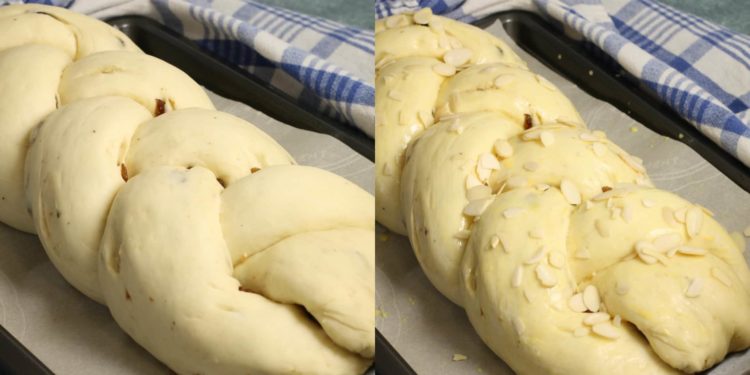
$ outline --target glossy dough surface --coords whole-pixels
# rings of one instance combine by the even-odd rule
[[[107,305],[115,320],[132,338],[177,373],[266,374],[356,374],[364,372],[374,357],[374,204],[373,196],[341,177],[319,169],[295,165],[291,156],[272,138],[245,120],[217,111],[202,88],[185,73],[163,61],[140,52],[126,36],[102,22],[55,7],[22,5],[0,7],[0,66],[8,73],[0,77],[0,136],[7,141],[0,151],[0,221],[20,230],[37,233],[51,261],[68,282],[90,298]]]
[[[750,347],[750,272],[740,249],[708,210],[652,186],[641,160],[612,143],[602,131],[589,131],[568,99],[546,79],[529,71],[505,44],[481,30],[433,15],[426,8],[414,14],[398,15],[379,21],[376,26],[377,143],[377,219],[394,232],[407,234],[424,273],[441,293],[466,309],[469,319],[483,341],[519,374],[612,374],[701,372],[722,360],[729,353]]]

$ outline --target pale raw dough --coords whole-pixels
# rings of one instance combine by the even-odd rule
[[[378,219],[391,230],[402,234],[404,224],[415,254],[425,274],[441,293],[466,309],[470,321],[483,341],[518,374],[660,374],[703,371],[719,362],[729,353],[750,347],[750,272],[737,244],[709,212],[670,193],[653,188],[641,161],[608,140],[602,131],[589,132],[571,102],[547,80],[525,69],[525,64],[488,57],[480,45],[502,45],[485,32],[465,26],[466,31],[441,41],[437,31],[454,29],[456,23],[423,11],[418,15],[396,15],[376,23],[377,92],[378,141],[378,190]],[[438,64],[450,48],[470,48],[473,57],[453,69]],[[419,113],[431,109],[429,120],[421,123]],[[502,56],[515,56],[504,46]],[[398,168],[384,168],[387,162]]]
[[[0,137],[9,140],[9,147],[0,148],[0,221],[27,232],[36,231],[52,263],[70,284],[91,298],[106,304],[122,329],[165,364],[180,374],[357,374],[366,371],[374,356],[374,200],[370,194],[343,178],[316,168],[297,166],[291,156],[274,139],[244,120],[215,110],[204,90],[181,70],[141,52],[123,34],[101,22],[59,8],[35,5],[0,7],[0,68],[8,74],[0,78]]]
[[[123,50],[138,53],[139,49],[121,32],[100,21],[59,8],[40,5],[11,5],[0,7],[0,68],[4,72],[0,78],[0,90],[3,94],[3,99],[0,103],[0,137],[5,144],[0,150],[0,221],[25,232],[35,233],[30,212],[24,201],[23,168],[30,130],[61,105],[58,88],[63,70],[73,61],[96,52],[112,50]]]

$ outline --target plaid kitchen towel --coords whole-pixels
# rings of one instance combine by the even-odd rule
[[[0,3],[14,3],[31,2],[61,6],[102,19],[119,15],[132,14],[144,15],[153,18],[194,41],[207,51],[226,59],[295,98],[303,105],[339,120],[354,125],[372,137],[374,133],[374,36],[372,31],[347,26],[332,21],[266,5],[249,0],[13,0]]]
[[[750,37],[713,24],[702,19],[679,11],[653,0],[376,0],[376,14],[378,18],[426,7],[431,7],[434,13],[469,22],[502,10],[519,9],[532,10],[555,20],[597,46],[615,60],[626,70],[635,76],[656,95],[707,136],[746,165],[750,167]]]

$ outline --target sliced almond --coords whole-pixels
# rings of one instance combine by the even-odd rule
[[[467,63],[472,58],[473,53],[470,49],[464,48],[458,48],[450,50],[443,55],[443,61],[447,64],[457,67],[461,66]]]
[[[593,142],[598,140],[598,139],[594,134],[587,132],[582,132],[581,134],[580,132],[579,138],[584,141]]]
[[[619,315],[615,315],[613,319],[613,325],[616,327],[621,327],[622,321],[622,319],[620,315],[618,314]]]
[[[530,258],[525,261],[524,264],[529,265],[538,263],[544,258],[545,254],[545,249],[544,247],[540,247],[534,255]]]
[[[471,173],[467,176],[465,185],[467,189],[468,190],[472,188],[483,184],[482,183],[473,173]]]
[[[547,266],[543,264],[536,265],[536,275],[540,282],[544,287],[554,287],[557,283],[557,279],[554,274]]]
[[[602,337],[610,339],[616,339],[620,337],[621,331],[608,322],[606,322],[597,324],[592,327],[592,331],[596,334]]]
[[[656,203],[653,200],[645,198],[641,200],[643,207],[649,208],[654,207]]]
[[[402,93],[396,90],[391,89],[387,94],[388,98],[389,98],[396,101],[402,101],[404,97]]]
[[[686,297],[691,298],[695,298],[700,296],[704,283],[704,279],[697,277],[691,280],[685,293]]]
[[[706,249],[697,247],[687,246],[681,246],[677,248],[677,252],[681,254],[688,255],[702,256],[707,254],[708,252]]]
[[[425,126],[429,126],[433,124],[434,122],[434,118],[431,112],[432,111],[424,110],[420,110],[418,113],[418,118],[423,125]]]
[[[689,207],[684,207],[674,211],[673,215],[674,215],[676,221],[680,223],[684,224],[686,220],[686,215],[688,208]]]
[[[568,202],[573,205],[577,205],[581,203],[581,196],[576,185],[567,179],[563,179],[560,184],[560,188],[563,195]]]
[[[460,240],[465,240],[469,238],[471,234],[471,231],[469,230],[464,229],[457,232],[453,237]]]
[[[502,158],[507,158],[513,155],[513,149],[511,145],[507,140],[503,139],[498,139],[494,144],[493,149],[496,155]]]
[[[494,170],[500,169],[501,166],[497,158],[491,153],[480,153],[478,164],[483,168]]]
[[[568,301],[568,305],[571,310],[575,312],[582,313],[588,310],[587,309],[587,308],[585,304],[584,305],[583,294],[581,293],[575,293]]]
[[[496,88],[502,88],[508,85],[514,81],[515,79],[512,75],[506,74],[498,76],[493,83]]]
[[[529,161],[525,163],[524,162],[523,167],[524,169],[530,172],[534,172],[534,171],[538,170],[540,164],[534,161]]]
[[[523,277],[523,267],[521,266],[517,266],[514,271],[513,275],[512,276],[511,285],[513,288],[517,288],[521,285]]]
[[[425,25],[429,24],[430,21],[432,17],[432,12],[431,8],[427,7],[425,7],[414,13],[413,18],[413,19],[416,24]]]
[[[468,216],[475,216],[473,217],[480,216],[484,212],[491,202],[493,198],[487,198],[483,199],[479,199],[470,201],[464,208],[463,213]]]
[[[593,325],[609,321],[610,319],[610,315],[606,313],[602,312],[598,312],[596,313],[588,314],[587,313],[582,322],[586,325],[593,326]]]
[[[435,73],[441,76],[448,77],[452,76],[456,74],[456,70],[455,66],[444,63],[438,63],[434,65],[433,64],[432,68]]]
[[[601,302],[598,290],[597,290],[596,286],[592,285],[588,285],[583,292],[583,300],[584,304],[588,310],[594,312],[598,312],[600,307],[600,302]]]
[[[498,245],[500,243],[500,239],[499,236],[495,235],[493,235],[490,240],[490,247],[493,249],[495,249]]]
[[[601,157],[605,155],[607,150],[607,148],[603,143],[595,142],[592,146],[595,155],[599,157]]]
[[[702,210],[698,207],[693,206],[687,210],[686,217],[686,222],[685,222],[688,235],[692,238],[697,237],[700,233],[702,227],[704,214]]]
[[[661,252],[667,252],[681,245],[683,241],[682,236],[677,233],[668,233],[658,236],[653,239],[652,243],[656,251]]]
[[[466,198],[470,201],[489,198],[492,194],[492,189],[488,186],[479,184],[481,185],[473,186],[472,188],[468,189],[466,194]]]
[[[554,267],[560,269],[564,267],[565,262],[565,258],[563,254],[557,251],[552,251],[549,255],[548,260],[549,264]]]
[[[555,141],[554,135],[552,132],[548,131],[541,131],[539,135],[540,140],[543,146],[548,147],[549,147],[554,144],[554,139]]]
[[[630,205],[626,204],[624,204],[622,208],[621,215],[622,219],[627,223],[631,223],[633,219],[634,215],[634,211]]]

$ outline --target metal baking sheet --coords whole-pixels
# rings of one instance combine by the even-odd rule
[[[738,185],[750,180],[747,168],[721,156],[707,139],[674,119],[668,122],[670,114],[641,92],[625,85],[625,81],[614,76],[620,72],[610,72],[582,49],[577,49],[533,14],[521,12],[507,12],[479,22],[481,27],[513,44],[514,39],[534,56],[517,46],[516,51],[528,62],[530,69],[552,81],[572,100],[591,129],[603,129],[615,143],[643,159],[653,181],[658,187],[675,192],[692,201],[699,202],[716,213],[716,218],[731,231],[742,231],[750,222],[750,193]],[[407,238],[387,232],[383,227],[379,227],[376,262],[377,266],[376,323],[379,330],[401,358],[418,374],[512,374],[511,369],[482,342],[471,326],[463,310],[446,299],[432,286],[419,267]],[[750,369],[750,352],[735,353],[707,373],[714,375],[742,373]],[[550,66],[562,66],[579,85],[593,92],[603,92],[600,96],[618,104],[619,108],[593,97],[568,79],[556,73],[537,58],[546,56]],[[638,122],[634,118],[664,134],[670,134],[681,142],[659,134]],[[404,369],[398,374],[408,374],[410,369]],[[750,257],[746,244],[745,258]]]
[[[0,357],[0,374],[47,374],[52,372],[63,374],[169,374],[173,373],[127,336],[115,323],[106,307],[90,300],[67,284],[48,260],[36,236],[21,233],[0,223],[0,329]],[[246,119],[266,132],[288,150],[299,164],[315,166],[331,171],[352,181],[372,193],[374,186],[372,155],[373,143],[362,133],[314,114],[300,107],[291,99],[237,70],[232,69],[201,51],[191,43],[150,20],[140,17],[121,17],[110,22],[130,35],[145,52],[161,58],[186,71],[197,81],[220,95],[209,91],[209,95],[218,109]]]

